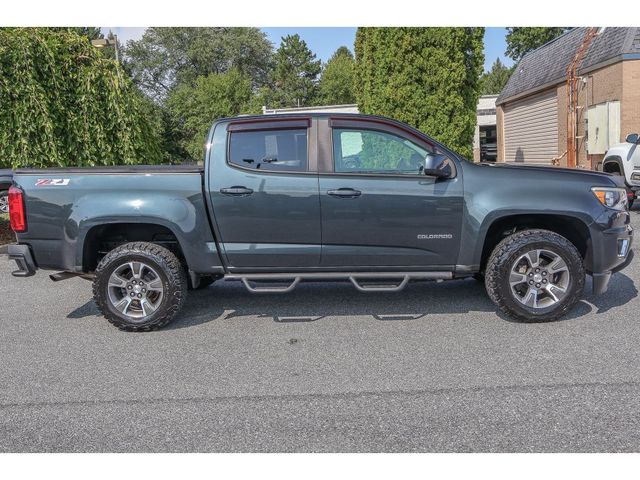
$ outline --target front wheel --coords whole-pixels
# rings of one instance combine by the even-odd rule
[[[581,297],[584,288],[585,274],[583,259],[574,245],[564,237],[551,231],[537,229],[520,231],[505,238],[496,246],[487,263],[485,283],[488,294],[494,303],[505,313],[511,317],[526,322],[539,322],[555,320],[567,313]]]
[[[122,330],[133,331],[149,331],[163,327],[171,321],[181,309],[187,294],[187,277],[178,258],[166,248],[150,243],[136,242],[122,245],[109,252],[100,262],[96,270],[93,285],[94,299],[99,309],[108,321]]]

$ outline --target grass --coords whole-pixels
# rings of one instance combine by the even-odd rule
[[[16,240],[15,236],[10,227],[9,218],[9,214],[0,214],[0,245],[2,245],[15,242]]]

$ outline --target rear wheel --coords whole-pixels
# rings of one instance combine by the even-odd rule
[[[179,260],[174,254],[165,248],[151,243],[137,242],[122,245],[108,253],[100,262],[96,270],[93,286],[94,299],[101,312],[109,322],[123,330],[132,331],[149,331],[163,327],[173,319],[182,307],[187,293],[187,278]]]
[[[509,236],[497,245],[487,262],[485,284],[490,298],[504,313],[516,319],[527,322],[538,322],[555,320],[568,312],[580,298],[584,289],[585,271],[582,258],[574,245],[565,238],[553,232],[544,230],[524,230]]]

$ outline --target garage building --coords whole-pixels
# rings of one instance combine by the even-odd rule
[[[591,30],[592,36],[585,42],[589,27],[574,29],[524,56],[496,101],[497,141],[498,161],[567,166],[569,108],[567,70],[576,58],[581,58],[577,64],[577,82],[575,100],[575,135],[576,165],[568,165],[591,169],[601,160],[609,146],[623,141],[627,133],[640,132],[640,28],[600,28]],[[582,57],[575,57],[583,47]]]

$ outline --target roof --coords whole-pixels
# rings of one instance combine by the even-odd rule
[[[498,105],[516,97],[524,96],[565,81],[567,68],[573,59],[581,44],[589,27],[580,27],[571,30],[557,38],[528,53],[521,59],[512,75],[496,101]],[[584,73],[604,65],[625,59],[635,58],[640,59],[640,27],[606,27],[593,40],[578,70],[578,74]]]

